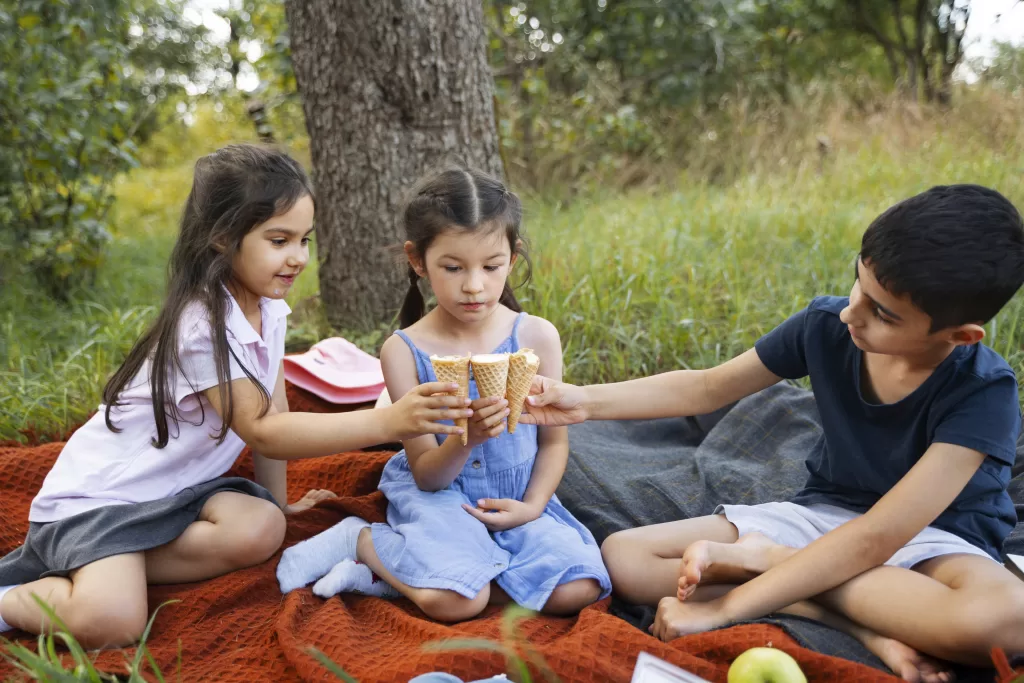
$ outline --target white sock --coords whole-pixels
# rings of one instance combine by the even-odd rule
[[[7,592],[14,588],[18,587],[19,584],[13,585],[0,587],[0,603],[3,599]],[[0,633],[6,632],[14,629],[8,624],[3,620],[2,616],[0,616]]]
[[[398,593],[387,583],[371,571],[367,565],[351,560],[343,560],[333,567],[330,572],[313,585],[313,593],[320,597],[327,598],[345,592],[377,597],[388,598],[398,597]]]
[[[356,560],[356,548],[359,532],[370,525],[367,521],[352,515],[321,533],[285,550],[277,568],[277,576],[282,594],[286,593],[309,584],[324,576],[341,560]]]

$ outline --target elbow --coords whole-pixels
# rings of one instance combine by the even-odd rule
[[[857,536],[854,542],[857,552],[856,557],[863,558],[863,571],[885,564],[905,543],[893,533],[884,529],[868,529]]]
[[[261,421],[254,425],[252,430],[244,439],[246,443],[253,451],[270,460],[283,460],[287,459],[284,451],[281,447],[281,439],[274,439],[274,431],[271,429],[267,429],[265,424]]]
[[[447,487],[448,484],[444,484],[435,480],[435,479],[413,472],[413,478],[418,488],[422,491],[429,493],[434,493]]]
[[[416,486],[422,491],[429,493],[435,493],[448,487],[454,480],[445,481],[438,477],[436,473],[429,470],[423,467],[415,467],[410,464],[410,469]]]

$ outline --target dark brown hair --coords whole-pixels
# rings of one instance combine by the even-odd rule
[[[522,285],[529,280],[532,268],[521,232],[522,206],[518,196],[508,190],[501,181],[483,172],[465,166],[452,166],[430,175],[418,184],[404,212],[404,228],[406,240],[412,242],[418,255],[422,257],[436,237],[446,231],[453,230],[465,232],[503,230],[512,249],[527,266]],[[419,277],[410,264],[408,271],[410,286],[399,315],[400,327],[404,329],[422,318],[426,311],[426,304],[419,288]],[[507,280],[500,299],[501,304],[518,313],[522,310]]]
[[[895,296],[909,295],[913,304],[932,318],[931,332],[970,323],[988,323],[1018,290],[1024,281],[1024,220],[1011,202],[995,190],[977,185],[961,184],[934,187],[889,208],[874,220],[863,236],[860,257],[885,289]]]
[[[227,285],[232,275],[232,262],[244,238],[253,228],[290,209],[303,196],[313,197],[311,184],[301,165],[283,152],[267,147],[244,144],[228,146],[199,159],[195,164],[193,184],[182,214],[179,233],[168,264],[166,299],[157,319],[135,344],[120,367],[109,380],[103,392],[107,428],[120,432],[111,421],[111,411],[119,406],[119,396],[149,361],[149,376],[156,429],[155,448],[165,448],[169,439],[169,419],[178,425],[179,417],[174,395],[175,376],[182,371],[179,349],[181,317],[187,306],[197,301],[208,312],[220,400],[223,407],[223,424],[216,438],[222,443],[232,422],[233,410],[229,365],[232,352],[227,342],[226,319],[229,305]],[[259,389],[263,398],[263,413],[269,409],[271,398],[259,380],[236,358],[246,375]]]

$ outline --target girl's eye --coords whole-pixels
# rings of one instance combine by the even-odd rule
[[[311,237],[304,237],[302,240],[302,245],[304,246],[308,245],[311,241]]]
[[[272,239],[271,242],[276,246],[284,246],[287,242],[287,240],[283,238],[275,238],[277,239]]]
[[[485,266],[485,271],[490,272],[494,272],[498,270],[499,270],[500,266],[492,265],[487,265],[489,266]]]
[[[445,271],[446,271],[450,273],[457,273],[460,269],[460,267],[456,266],[444,266]]]

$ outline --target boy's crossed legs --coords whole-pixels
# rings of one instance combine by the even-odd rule
[[[271,502],[236,492],[224,491],[212,496],[204,505],[197,520],[172,542],[148,551],[116,555],[92,562],[74,571],[67,577],[47,577],[13,588],[2,597],[3,618],[9,625],[36,633],[51,627],[50,619],[33,598],[33,593],[49,606],[85,649],[126,646],[138,640],[148,621],[147,585],[192,582],[208,579],[263,562],[273,555],[283,542],[286,524],[283,512]]]
[[[990,647],[1002,647],[1011,653],[1024,650],[1024,585],[1007,570],[988,558],[966,555],[950,555],[920,563],[912,570],[886,566],[875,568],[814,599],[838,614],[830,614],[818,605],[805,602],[782,611],[818,619],[852,634],[894,670],[909,679],[944,680],[934,675],[935,668],[910,648],[941,658],[971,664],[987,663]],[[747,537],[737,545],[738,530],[723,515],[712,516],[640,528],[615,534],[607,539],[602,550],[617,592],[628,601],[644,604],[659,604],[658,627],[665,638],[721,625],[714,600],[723,590],[710,595],[704,586],[692,596],[692,582],[737,584],[783,563],[798,550],[777,545],[762,537]],[[680,588],[681,559],[685,557],[684,571],[691,578],[682,582],[683,593],[691,602],[683,604],[674,597]],[[710,598],[712,603],[693,603]]]

